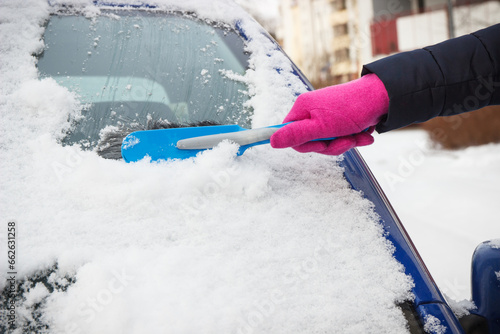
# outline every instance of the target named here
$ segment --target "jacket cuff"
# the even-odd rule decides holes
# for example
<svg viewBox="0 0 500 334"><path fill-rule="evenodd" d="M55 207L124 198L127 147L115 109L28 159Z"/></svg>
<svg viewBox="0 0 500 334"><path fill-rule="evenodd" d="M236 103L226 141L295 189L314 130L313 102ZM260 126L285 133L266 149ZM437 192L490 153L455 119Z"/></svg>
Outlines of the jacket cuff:
<svg viewBox="0 0 500 334"><path fill-rule="evenodd" d="M422 122L439 115L444 105L445 94L443 85L444 81L442 73L430 53L422 49L398 54L387 57L364 66L361 74L375 73L384 84L389 96L389 105L388 114L376 127L377 132L381 133L400 128L413 123Z"/></svg>

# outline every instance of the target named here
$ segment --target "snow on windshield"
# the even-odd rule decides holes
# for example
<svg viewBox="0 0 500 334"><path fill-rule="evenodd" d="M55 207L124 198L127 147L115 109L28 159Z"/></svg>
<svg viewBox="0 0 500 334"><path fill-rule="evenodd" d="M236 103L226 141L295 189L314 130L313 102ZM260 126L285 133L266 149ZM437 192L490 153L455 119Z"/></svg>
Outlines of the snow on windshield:
<svg viewBox="0 0 500 334"><path fill-rule="evenodd" d="M370 203L349 187L336 158L297 153L292 150L274 150L268 146L257 147L236 158L237 145L224 143L194 159L156 163L144 161L133 164L100 158L94 151L82 151L79 146L61 146L59 141L72 119L78 118L82 105L76 96L50 78L39 80L33 55L42 49L43 24L52 9L42 0L2 2L0 12L0 75L2 82L0 89L1 215L4 228L9 220L17 225L16 279L40 276L19 286L24 298L16 300L16 324L39 332L48 327L53 333L195 333L312 333L319 332L354 333L402 333L407 331L404 318L395 303L411 297L411 280L392 256L392 251ZM307 89L292 73L289 62L242 12L229 1L181 1L181 9L192 10L199 5L199 16L231 22L241 17L243 27L250 37L251 68L242 79L249 84L254 127L279 123L291 106L296 93ZM0 261L0 290L7 286L6 258ZM7 253L5 228L0 237L3 255ZM83 11L89 16L98 15L99 10L90 5ZM164 8L171 8L172 1L166 1ZM4 308L0 318L9 314Z"/></svg>

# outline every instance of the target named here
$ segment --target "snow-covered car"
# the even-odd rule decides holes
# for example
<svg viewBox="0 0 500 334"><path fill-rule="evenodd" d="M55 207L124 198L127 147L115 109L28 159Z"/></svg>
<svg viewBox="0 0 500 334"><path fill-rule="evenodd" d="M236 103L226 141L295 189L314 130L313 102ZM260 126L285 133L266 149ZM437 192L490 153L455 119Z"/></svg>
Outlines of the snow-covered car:
<svg viewBox="0 0 500 334"><path fill-rule="evenodd" d="M477 310L462 318L462 326L437 287L385 196L356 149L338 158L273 149L268 146L255 147L237 158L238 145L227 141L190 159L151 162L146 159L130 164L120 159L119 147L124 134L137 130L182 126L224 124L258 127L279 124L299 94L313 87L268 34L238 6L229 1L156 0L149 3L33 0L1 4L1 130L2 178L1 215L7 226L0 236L4 257L2 261L0 331L67 333L462 333L465 327L495 333L495 305L478 305ZM494 273L500 245L492 241L478 250L476 263ZM477 289L495 293L481 281Z"/></svg>

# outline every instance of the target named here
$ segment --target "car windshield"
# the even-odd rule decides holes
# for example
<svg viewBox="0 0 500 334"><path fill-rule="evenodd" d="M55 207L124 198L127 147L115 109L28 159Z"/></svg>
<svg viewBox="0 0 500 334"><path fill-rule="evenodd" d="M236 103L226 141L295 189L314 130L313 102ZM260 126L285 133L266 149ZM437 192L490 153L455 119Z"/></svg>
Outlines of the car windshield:
<svg viewBox="0 0 500 334"><path fill-rule="evenodd" d="M145 124L150 120L159 120L181 124L190 124L208 121L212 123L248 126L251 110L244 107L248 98L246 85L236 78L245 73L248 63L248 56L245 52L242 38L235 32L224 27L199 20L185 14L170 14L137 10L104 11L100 16L89 18L76 15L52 16L48 23L44 37L45 48L38 60L38 67L41 77L52 77L61 85L78 94L82 102L87 104L83 111L83 117L77 121L63 140L64 144L79 143L91 148L98 142L100 131L107 126Z"/></svg>

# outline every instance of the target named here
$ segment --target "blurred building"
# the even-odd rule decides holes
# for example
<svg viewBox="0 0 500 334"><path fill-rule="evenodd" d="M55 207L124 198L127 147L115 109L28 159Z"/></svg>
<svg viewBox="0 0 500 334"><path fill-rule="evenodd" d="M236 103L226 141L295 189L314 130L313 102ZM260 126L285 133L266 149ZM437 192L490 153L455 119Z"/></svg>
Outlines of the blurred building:
<svg viewBox="0 0 500 334"><path fill-rule="evenodd" d="M313 83L323 82L338 82L347 81L357 77L361 63L363 48L367 46L370 50L369 23L372 15L371 0L359 7L357 0L280 0L281 25L277 32L278 37L288 55L292 58Z"/></svg>
<svg viewBox="0 0 500 334"><path fill-rule="evenodd" d="M454 36L459 36L500 22L500 0L280 0L281 24L277 31L277 36L287 54L292 58L316 87L345 82L358 77L363 65L381 57L394 53L411 50L440 42Z"/></svg>
<svg viewBox="0 0 500 334"><path fill-rule="evenodd" d="M280 7L281 25L277 31L277 35L285 50L301 69L312 81L318 80L321 75L327 75L330 71L331 58L334 52L333 33L330 21L330 17L334 12L329 0L281 0Z"/></svg>
<svg viewBox="0 0 500 334"><path fill-rule="evenodd" d="M460 36L500 22L500 0L495 0L420 0L411 2L410 7L403 8L392 16L378 15L376 10L371 24L372 52L373 57L392 53L411 50L438 43L452 37ZM382 14L388 4L388 0L375 0Z"/></svg>

